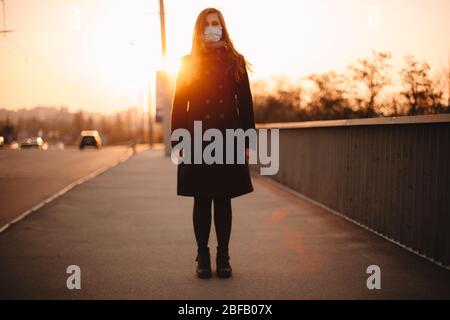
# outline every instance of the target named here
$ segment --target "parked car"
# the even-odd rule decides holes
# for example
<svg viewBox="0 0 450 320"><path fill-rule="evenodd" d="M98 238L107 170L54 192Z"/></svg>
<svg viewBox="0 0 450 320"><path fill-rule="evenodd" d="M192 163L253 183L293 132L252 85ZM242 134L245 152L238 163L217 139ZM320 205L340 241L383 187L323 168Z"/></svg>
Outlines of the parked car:
<svg viewBox="0 0 450 320"><path fill-rule="evenodd" d="M28 138L20 143L20 148L32 148L43 149L47 149L47 145L41 137L31 137L33 138Z"/></svg>
<svg viewBox="0 0 450 320"><path fill-rule="evenodd" d="M80 136L80 140L79 147L82 151L85 147L90 146L97 148L95 149L99 149L102 147L102 143L101 138L97 130L85 130L81 132Z"/></svg>

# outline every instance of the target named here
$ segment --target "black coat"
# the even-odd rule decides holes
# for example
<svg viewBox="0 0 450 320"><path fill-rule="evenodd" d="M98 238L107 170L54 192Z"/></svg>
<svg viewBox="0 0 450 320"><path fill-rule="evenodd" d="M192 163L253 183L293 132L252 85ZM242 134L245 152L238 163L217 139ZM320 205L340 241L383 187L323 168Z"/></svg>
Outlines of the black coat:
<svg viewBox="0 0 450 320"><path fill-rule="evenodd" d="M231 64L227 49L223 47L215 49L204 54L197 70L193 70L197 76L193 76L191 82L186 81L190 68L190 55L183 56L176 81L176 85L172 108L171 123L171 132L179 128L188 129L191 134L192 146L191 151L193 155L193 134L194 120L202 120L202 132L210 128L217 128L225 134L225 129L234 129L241 128L245 130L255 127L252 98L247 71L240 81L235 81L234 70ZM182 163L177 166L177 194L183 196L210 196L215 197L226 196L232 198L252 192L253 188L248 164L225 164L194 164L192 160L190 164ZM245 152L235 147L235 155L239 152ZM203 142L203 148L211 142ZM179 142L172 141L172 147Z"/></svg>

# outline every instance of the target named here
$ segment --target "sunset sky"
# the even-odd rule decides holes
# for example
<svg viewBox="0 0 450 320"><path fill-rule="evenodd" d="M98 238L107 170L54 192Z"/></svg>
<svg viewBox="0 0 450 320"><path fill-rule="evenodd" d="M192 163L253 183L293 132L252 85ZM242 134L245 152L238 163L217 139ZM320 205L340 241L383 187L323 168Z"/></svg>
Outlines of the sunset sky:
<svg viewBox="0 0 450 320"><path fill-rule="evenodd" d="M67 106L72 110L83 109L93 111L109 112L135 105L146 108L149 87L153 86L155 70L161 67L161 57L158 6L158 0L6 0L6 28L16 30L5 37L0 36L0 108L15 109L40 105ZM427 60L436 72L447 66L450 53L450 0L442 0L245 0L208 1L204 0L166 0L166 13L168 52L168 69L174 72L180 57L190 51L192 31L197 14L206 7L214 6L222 11L235 45L254 66L255 73L249 75L252 80L267 79L274 75L286 75L294 80L312 73L332 70L341 71L349 64L369 55L372 50L392 52L395 67L400 69L403 56L410 53L418 58Z"/></svg>

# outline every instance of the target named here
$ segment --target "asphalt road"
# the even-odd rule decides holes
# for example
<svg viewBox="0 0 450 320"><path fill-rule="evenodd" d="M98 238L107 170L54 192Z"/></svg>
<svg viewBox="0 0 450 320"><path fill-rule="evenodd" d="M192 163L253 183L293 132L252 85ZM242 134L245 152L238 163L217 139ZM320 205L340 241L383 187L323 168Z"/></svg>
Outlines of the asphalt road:
<svg viewBox="0 0 450 320"><path fill-rule="evenodd" d="M229 279L198 279L195 275L195 261L196 247L192 224L192 198L176 196L176 167L157 150L147 150L134 155L127 161L76 187L0 234L0 299L30 298L35 299L251 299L426 299L437 298L450 299L450 271L441 268L269 182L264 178L254 177L255 192L233 199L233 226L230 249L233 277ZM381 290L369 290L366 285L367 269L371 265L378 265L381 270ZM81 268L81 290L69 290L65 284L69 276L66 271L71 264ZM213 225L210 237L210 245L214 258L216 241Z"/></svg>
<svg viewBox="0 0 450 320"><path fill-rule="evenodd" d="M128 149L126 146L106 146L100 150L88 149L82 151L74 147L67 147L63 150L56 149L42 150L31 149L27 150L0 150L0 228L14 219L22 213L36 205L76 180L112 163L125 155Z"/></svg>

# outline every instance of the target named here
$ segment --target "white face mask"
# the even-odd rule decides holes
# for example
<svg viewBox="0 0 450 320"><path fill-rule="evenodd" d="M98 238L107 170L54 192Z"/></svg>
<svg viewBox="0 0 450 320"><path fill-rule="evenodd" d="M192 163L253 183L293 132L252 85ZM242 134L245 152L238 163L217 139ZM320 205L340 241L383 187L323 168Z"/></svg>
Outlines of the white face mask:
<svg viewBox="0 0 450 320"><path fill-rule="evenodd" d="M220 40L222 36L222 27L218 26L206 26L204 32L204 40L207 42L216 42Z"/></svg>

